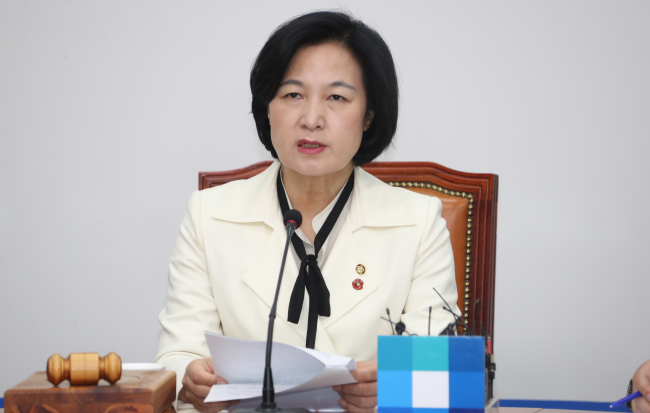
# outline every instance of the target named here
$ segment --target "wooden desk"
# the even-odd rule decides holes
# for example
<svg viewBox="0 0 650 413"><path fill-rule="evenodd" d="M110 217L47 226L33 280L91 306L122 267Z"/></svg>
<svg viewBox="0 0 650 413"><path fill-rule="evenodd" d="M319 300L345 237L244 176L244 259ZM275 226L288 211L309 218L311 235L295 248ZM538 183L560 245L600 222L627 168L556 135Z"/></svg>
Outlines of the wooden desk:
<svg viewBox="0 0 650 413"><path fill-rule="evenodd" d="M607 412L630 413L625 405L610 409L609 406L614 400L610 402L571 401L547 400L528 400L506 399L497 400L493 408L485 413L592 413Z"/></svg>
<svg viewBox="0 0 650 413"><path fill-rule="evenodd" d="M486 413L580 413L623 412L630 413L625 406L613 409L608 408L609 403L601 402L569 401L530 400L520 400L507 399L500 400L492 407L487 409ZM163 413L175 413L172 407ZM4 413L4 409L0 408L0 413Z"/></svg>
<svg viewBox="0 0 650 413"><path fill-rule="evenodd" d="M170 409L164 410L166 411L162 413L175 413L175 409L174 411L173 407L168 408ZM4 413L4 408L0 408L0 413Z"/></svg>

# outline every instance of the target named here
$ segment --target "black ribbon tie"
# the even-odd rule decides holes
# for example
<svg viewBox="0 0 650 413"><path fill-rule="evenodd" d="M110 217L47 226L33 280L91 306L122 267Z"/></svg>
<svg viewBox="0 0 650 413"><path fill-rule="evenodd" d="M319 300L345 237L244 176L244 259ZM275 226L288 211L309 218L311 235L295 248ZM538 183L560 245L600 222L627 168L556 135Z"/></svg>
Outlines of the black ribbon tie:
<svg viewBox="0 0 650 413"><path fill-rule="evenodd" d="M318 316L330 317L331 313L329 292L317 262L318 254L339 217L351 194L354 184L354 171L353 171L333 209L328 216L322 227L315 237L314 246L315 254L307 254L303 242L295 232L291 240L293 246L301 262L298 276L294 285L290 299L288 311L288 321L295 324L299 322L306 288L309 298L309 308L306 347L314 349L315 344ZM284 214L290 209L282 181L280 171L277 178L277 192L282 214Z"/></svg>

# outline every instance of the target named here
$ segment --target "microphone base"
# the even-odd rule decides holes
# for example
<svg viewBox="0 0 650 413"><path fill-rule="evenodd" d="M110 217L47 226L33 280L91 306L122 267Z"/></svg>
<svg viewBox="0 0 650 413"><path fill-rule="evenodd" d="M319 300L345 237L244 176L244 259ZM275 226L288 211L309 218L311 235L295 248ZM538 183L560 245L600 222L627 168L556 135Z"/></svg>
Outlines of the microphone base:
<svg viewBox="0 0 650 413"><path fill-rule="evenodd" d="M259 407L257 408L250 408L234 409L233 412L236 413L311 413L311 411L307 409L303 408L278 408L280 407L272 408L267 409Z"/></svg>

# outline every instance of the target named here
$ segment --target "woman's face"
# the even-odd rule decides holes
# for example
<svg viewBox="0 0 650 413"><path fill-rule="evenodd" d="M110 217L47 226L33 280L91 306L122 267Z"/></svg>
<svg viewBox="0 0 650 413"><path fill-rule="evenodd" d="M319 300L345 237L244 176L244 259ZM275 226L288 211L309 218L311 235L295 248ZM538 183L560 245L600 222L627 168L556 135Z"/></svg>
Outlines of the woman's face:
<svg viewBox="0 0 650 413"><path fill-rule="evenodd" d="M373 116L366 116L366 95L362 78L362 70L354 57L345 49L334 43L325 43L317 45L304 47L296 52L277 93L269 105L268 112L271 128L272 143L283 165L305 176L322 176L338 172L351 165L352 159L359 148L363 132L368 129Z"/></svg>

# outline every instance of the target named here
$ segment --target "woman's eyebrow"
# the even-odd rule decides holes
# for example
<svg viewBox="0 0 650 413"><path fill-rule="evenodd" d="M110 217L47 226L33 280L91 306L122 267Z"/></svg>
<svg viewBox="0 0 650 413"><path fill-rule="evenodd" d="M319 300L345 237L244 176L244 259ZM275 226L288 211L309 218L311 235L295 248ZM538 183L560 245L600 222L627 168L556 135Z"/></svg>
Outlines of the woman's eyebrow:
<svg viewBox="0 0 650 413"><path fill-rule="evenodd" d="M331 83L327 86L332 87L343 87L348 88L355 91L357 90L355 87L343 81L336 81ZM279 87L282 87L288 85L294 85L303 87L304 83L298 80L294 79L287 79L281 83Z"/></svg>
<svg viewBox="0 0 650 413"><path fill-rule="evenodd" d="M281 83L279 87L284 87L282 86L289 85L304 86L303 82L293 79L287 79Z"/></svg>
<svg viewBox="0 0 650 413"><path fill-rule="evenodd" d="M337 81L329 84L330 87L343 87L348 88L352 90L356 91L356 88L351 85L350 85L343 81Z"/></svg>

